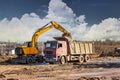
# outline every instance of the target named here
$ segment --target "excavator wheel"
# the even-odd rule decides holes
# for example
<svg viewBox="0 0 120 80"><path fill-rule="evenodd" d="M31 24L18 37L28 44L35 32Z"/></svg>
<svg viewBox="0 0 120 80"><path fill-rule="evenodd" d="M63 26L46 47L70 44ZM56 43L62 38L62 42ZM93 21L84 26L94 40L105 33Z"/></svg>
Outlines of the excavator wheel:
<svg viewBox="0 0 120 80"><path fill-rule="evenodd" d="M32 64L34 61L33 57L32 56L28 56L26 60L27 65L28 64Z"/></svg>

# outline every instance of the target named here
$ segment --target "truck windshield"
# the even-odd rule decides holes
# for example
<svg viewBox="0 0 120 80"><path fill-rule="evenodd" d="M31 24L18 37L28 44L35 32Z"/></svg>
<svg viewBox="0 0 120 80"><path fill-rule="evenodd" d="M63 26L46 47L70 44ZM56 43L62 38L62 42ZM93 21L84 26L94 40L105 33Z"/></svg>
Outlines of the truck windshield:
<svg viewBox="0 0 120 80"><path fill-rule="evenodd" d="M45 42L45 47L48 48L56 48L56 42L47 42L46 44Z"/></svg>

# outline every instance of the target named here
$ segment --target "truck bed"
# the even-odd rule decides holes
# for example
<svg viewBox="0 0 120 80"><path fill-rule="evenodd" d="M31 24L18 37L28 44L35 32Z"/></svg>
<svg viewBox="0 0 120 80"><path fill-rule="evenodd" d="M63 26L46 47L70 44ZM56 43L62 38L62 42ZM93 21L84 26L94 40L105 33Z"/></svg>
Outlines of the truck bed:
<svg viewBox="0 0 120 80"><path fill-rule="evenodd" d="M92 42L78 42L74 41L76 42L71 42L70 45L71 54L93 54L94 52L94 43Z"/></svg>

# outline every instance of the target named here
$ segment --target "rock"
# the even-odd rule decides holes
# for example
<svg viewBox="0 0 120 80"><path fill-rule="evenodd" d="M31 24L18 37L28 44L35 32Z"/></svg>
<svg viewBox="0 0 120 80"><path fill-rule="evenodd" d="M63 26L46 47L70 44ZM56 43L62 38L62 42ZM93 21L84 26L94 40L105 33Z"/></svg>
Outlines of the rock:
<svg viewBox="0 0 120 80"><path fill-rule="evenodd" d="M10 78L8 79L6 80L18 80L20 79Z"/></svg>
<svg viewBox="0 0 120 80"><path fill-rule="evenodd" d="M0 74L0 78L5 78L6 76L2 74Z"/></svg>

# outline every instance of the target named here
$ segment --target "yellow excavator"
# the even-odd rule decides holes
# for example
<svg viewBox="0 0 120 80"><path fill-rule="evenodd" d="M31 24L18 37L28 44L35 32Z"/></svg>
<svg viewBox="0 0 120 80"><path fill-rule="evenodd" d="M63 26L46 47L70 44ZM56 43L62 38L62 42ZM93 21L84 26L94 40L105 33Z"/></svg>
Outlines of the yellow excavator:
<svg viewBox="0 0 120 80"><path fill-rule="evenodd" d="M60 25L55 22L56 21L51 21L51 22L47 24L41 28L36 31L33 35L32 37L32 41L28 42L26 42L24 46L22 46L15 48L15 52L18 57L19 61L17 62L24 63L29 63L27 64L35 62L39 61L37 62L42 61L43 61L43 56L39 55L39 50L38 52L37 45L36 47L38 37L47 31L53 28L54 28L61 31L62 33L63 31L62 37L66 38L69 42L70 41L72 40L71 34L65 29Z"/></svg>

